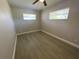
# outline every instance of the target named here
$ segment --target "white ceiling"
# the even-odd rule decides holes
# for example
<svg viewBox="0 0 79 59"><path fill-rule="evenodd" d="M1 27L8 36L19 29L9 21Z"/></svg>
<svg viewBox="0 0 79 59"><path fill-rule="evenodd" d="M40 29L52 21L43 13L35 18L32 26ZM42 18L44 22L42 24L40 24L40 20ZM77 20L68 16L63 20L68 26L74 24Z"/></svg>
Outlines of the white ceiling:
<svg viewBox="0 0 79 59"><path fill-rule="evenodd" d="M46 0L47 2L47 6L44 6L43 3L39 2L34 5L31 4L36 0L8 0L8 1L10 5L22 8L29 8L38 10L42 10L52 5L53 5L58 2L62 0Z"/></svg>

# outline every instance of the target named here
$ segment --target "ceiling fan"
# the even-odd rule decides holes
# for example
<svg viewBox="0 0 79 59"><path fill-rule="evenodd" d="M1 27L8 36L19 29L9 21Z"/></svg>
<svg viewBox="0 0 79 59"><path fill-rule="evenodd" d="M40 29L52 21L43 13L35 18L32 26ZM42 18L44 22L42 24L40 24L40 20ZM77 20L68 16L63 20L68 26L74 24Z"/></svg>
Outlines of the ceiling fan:
<svg viewBox="0 0 79 59"><path fill-rule="evenodd" d="M43 6L47 6L46 0L37 0L32 3L35 4L40 1L41 2L45 5Z"/></svg>

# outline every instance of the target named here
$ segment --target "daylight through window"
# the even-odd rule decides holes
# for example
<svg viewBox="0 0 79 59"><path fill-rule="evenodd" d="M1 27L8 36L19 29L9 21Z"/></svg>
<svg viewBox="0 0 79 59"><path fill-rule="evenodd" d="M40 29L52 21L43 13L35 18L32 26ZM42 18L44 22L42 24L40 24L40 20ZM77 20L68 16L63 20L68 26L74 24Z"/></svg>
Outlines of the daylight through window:
<svg viewBox="0 0 79 59"><path fill-rule="evenodd" d="M49 19L51 20L64 19L68 19L69 12L69 8L64 9L60 10L59 10L52 12L49 13Z"/></svg>
<svg viewBox="0 0 79 59"><path fill-rule="evenodd" d="M23 19L26 20L36 20L36 15L34 14L25 14L24 12L23 17Z"/></svg>

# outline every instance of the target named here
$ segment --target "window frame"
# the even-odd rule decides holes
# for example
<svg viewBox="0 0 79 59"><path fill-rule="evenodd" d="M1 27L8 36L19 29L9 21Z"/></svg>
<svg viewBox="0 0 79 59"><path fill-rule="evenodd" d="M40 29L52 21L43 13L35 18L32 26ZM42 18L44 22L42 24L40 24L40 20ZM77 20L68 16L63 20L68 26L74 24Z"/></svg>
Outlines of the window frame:
<svg viewBox="0 0 79 59"><path fill-rule="evenodd" d="M63 9L62 9L50 12L49 15L49 20L68 20L69 16L69 14L70 8L65 8ZM65 12L63 13L65 18L58 18L59 19L55 18L50 18L53 16L50 14L54 13L52 14L59 12L60 11L64 11L65 9ZM62 13L59 15L57 13L57 16L63 15L62 14ZM65 14L64 13L66 13L67 11L67 15ZM65 16L66 16L67 17L65 17Z"/></svg>
<svg viewBox="0 0 79 59"><path fill-rule="evenodd" d="M23 13L23 20L26 20L26 21L32 21L32 20L36 20L37 19L37 15L33 13ZM32 17L35 17L35 18L32 18ZM25 15L26 15L26 18ZM27 18L28 17L28 18ZM31 18L30 18L31 17Z"/></svg>

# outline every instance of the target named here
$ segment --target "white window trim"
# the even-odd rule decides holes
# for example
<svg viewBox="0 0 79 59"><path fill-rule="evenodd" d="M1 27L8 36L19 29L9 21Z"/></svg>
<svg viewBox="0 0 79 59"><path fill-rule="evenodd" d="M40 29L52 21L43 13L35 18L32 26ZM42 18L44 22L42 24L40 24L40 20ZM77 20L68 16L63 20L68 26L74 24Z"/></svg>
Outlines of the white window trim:
<svg viewBox="0 0 79 59"><path fill-rule="evenodd" d="M71 9L68 8L64 8L66 9L63 9L55 11L49 13L49 20L67 20L69 16L69 10ZM57 11L60 15L56 14L58 15L56 16L60 16L61 14L62 17L62 13L60 14L59 12L65 11L64 10L66 11L63 13L67 13L65 14L67 15L64 14L64 17L62 18L54 18L50 15L54 14L55 17L55 13L57 13Z"/></svg>
<svg viewBox="0 0 79 59"><path fill-rule="evenodd" d="M36 20L36 14L35 14L23 13L23 20ZM30 17L31 17L31 18L30 19Z"/></svg>

